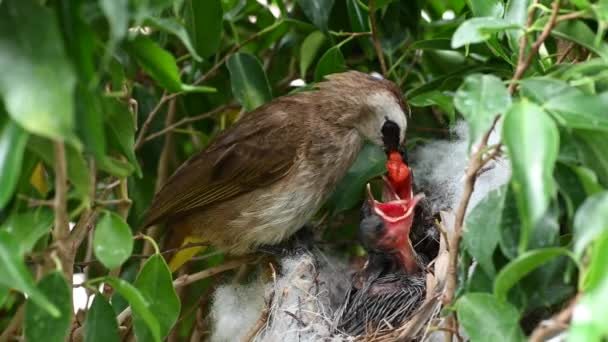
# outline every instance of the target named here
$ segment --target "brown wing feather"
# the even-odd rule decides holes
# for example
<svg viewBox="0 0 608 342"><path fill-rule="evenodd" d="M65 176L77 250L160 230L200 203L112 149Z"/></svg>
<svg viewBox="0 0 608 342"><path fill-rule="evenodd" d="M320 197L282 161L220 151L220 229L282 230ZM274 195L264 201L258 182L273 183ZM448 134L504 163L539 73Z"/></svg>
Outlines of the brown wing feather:
<svg viewBox="0 0 608 342"><path fill-rule="evenodd" d="M206 149L186 162L174 173L163 187L156 195L145 219L145 227L217 202L226 200L247 192L270 185L285 176L295 163L299 143L297 135L292 133L296 127L284 115L265 113L263 110L249 113L246 118L220 136Z"/></svg>

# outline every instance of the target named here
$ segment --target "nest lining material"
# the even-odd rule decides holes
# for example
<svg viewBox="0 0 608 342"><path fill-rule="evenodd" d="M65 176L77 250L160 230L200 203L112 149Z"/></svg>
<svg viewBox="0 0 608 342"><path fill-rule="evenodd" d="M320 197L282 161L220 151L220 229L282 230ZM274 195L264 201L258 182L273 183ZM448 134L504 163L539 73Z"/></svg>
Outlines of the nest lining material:
<svg viewBox="0 0 608 342"><path fill-rule="evenodd" d="M240 341L244 340L263 341L351 341L360 340L389 341L411 339L430 341L442 341L445 334L432 328L443 325L439 313L441 306L439 298L444 285L448 259L445 240L446 236L442 235L438 255L430 264L433 272L426 275L426 298L416 313L402 326L367 332L360 336L348 336L334 331L336 311L340 308L345 294L351 285L352 271L345 260L328 256L318 250L282 260L280 276L270 281L264 281L261 276L247 285L235 284L221 286L216 291L211 310L212 341ZM425 192L432 211L437 212L457 207L462 189L462 182L467 161L468 135L466 123L459 122L453 131L455 139L448 141L438 141L416 148L410 155L416 186ZM506 161L494 161L479 178L469 205L471 209L491 191L506 183L510 177L510 167ZM442 224L449 236L453 223L453 215L442 211ZM489 138L496 140L495 134Z"/></svg>

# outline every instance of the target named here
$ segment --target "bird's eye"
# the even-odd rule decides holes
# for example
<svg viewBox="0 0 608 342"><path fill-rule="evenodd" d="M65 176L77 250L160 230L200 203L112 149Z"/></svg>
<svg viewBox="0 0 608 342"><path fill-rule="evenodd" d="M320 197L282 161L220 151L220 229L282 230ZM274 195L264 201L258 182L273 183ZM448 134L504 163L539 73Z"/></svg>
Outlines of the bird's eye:
<svg viewBox="0 0 608 342"><path fill-rule="evenodd" d="M381 129L382 136L385 149L389 151L393 151L398 149L399 144L400 140L400 129L398 125L394 122L390 120L386 120L383 125Z"/></svg>

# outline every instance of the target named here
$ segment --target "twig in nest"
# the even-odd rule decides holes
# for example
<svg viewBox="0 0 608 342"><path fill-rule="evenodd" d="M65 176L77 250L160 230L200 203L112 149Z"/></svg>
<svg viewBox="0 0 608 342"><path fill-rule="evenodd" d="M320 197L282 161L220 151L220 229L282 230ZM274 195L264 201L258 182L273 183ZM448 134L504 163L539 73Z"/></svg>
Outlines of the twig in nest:
<svg viewBox="0 0 608 342"><path fill-rule="evenodd" d="M271 274L273 281L273 289L270 294L268 299L255 325L250 330L247 334L243 339L244 342L248 342L253 341L263 326L267 323L269 316L273 298L275 293L276 283L276 271L272 263L268 263L269 267L272 273Z"/></svg>

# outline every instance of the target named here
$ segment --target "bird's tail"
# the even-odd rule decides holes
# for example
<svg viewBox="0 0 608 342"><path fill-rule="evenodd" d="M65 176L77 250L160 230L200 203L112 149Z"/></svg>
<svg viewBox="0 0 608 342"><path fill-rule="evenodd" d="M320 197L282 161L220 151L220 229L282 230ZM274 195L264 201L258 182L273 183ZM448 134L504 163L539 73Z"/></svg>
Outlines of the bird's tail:
<svg viewBox="0 0 608 342"><path fill-rule="evenodd" d="M207 242L203 239L198 237L187 236L183 241L180 247L181 249L174 254L170 260L169 267L172 273L176 271L187 262L200 252L203 252L208 246L198 246L186 247L190 244L195 244Z"/></svg>

